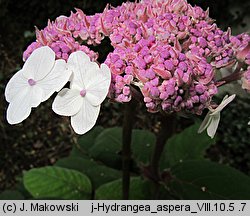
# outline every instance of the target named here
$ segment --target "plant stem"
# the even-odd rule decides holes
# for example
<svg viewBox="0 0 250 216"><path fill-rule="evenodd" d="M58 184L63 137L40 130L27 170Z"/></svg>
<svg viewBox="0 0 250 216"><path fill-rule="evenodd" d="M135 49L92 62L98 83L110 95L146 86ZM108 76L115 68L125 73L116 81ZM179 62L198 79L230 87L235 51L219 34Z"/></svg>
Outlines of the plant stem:
<svg viewBox="0 0 250 216"><path fill-rule="evenodd" d="M244 73L244 69L243 71L242 68L243 64L242 63L238 63L238 65L234 72L227 76L222 78L221 79L217 81L217 85L218 87L229 83L240 79Z"/></svg>
<svg viewBox="0 0 250 216"><path fill-rule="evenodd" d="M124 117L123 124L122 143L122 164L123 172L122 181L122 185L123 199L125 200L129 199L130 176L130 172L131 154L131 144L132 136L133 122L135 115L135 101L131 100L129 103L125 103L124 106Z"/></svg>
<svg viewBox="0 0 250 216"><path fill-rule="evenodd" d="M140 103L143 102L143 98L144 98L141 92L136 89L136 88L131 85L130 88L133 99L137 100L136 101Z"/></svg>
<svg viewBox="0 0 250 216"><path fill-rule="evenodd" d="M154 150L152 156L150 166L150 175L155 184L155 194L154 192L155 197L153 197L157 199L159 186L159 182L161 179L160 173L159 170L159 165L162 153L167 140L173 135L175 128L174 119L175 121L175 117L172 113L171 115L166 115L162 117L161 122L161 128L158 134Z"/></svg>

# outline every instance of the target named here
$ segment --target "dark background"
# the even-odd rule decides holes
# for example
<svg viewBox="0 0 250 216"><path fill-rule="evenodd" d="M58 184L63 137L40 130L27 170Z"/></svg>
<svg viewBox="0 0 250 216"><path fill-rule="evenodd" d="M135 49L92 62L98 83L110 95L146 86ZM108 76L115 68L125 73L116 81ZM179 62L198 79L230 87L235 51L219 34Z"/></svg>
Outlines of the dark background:
<svg viewBox="0 0 250 216"><path fill-rule="evenodd" d="M108 2L115 7L125 1L112 0L108 1L100 0L91 1L87 0L50 0L46 1L36 0L25 0L19 1L9 0L0 0L0 113L0 191L7 188L11 188L22 171L35 167L53 164L57 159L67 155L74 144L76 143L77 137L72 131L66 118L59 117L54 114L51 109L51 100L39 106L25 122L15 126L11 126L7 124L5 116L7 107L7 103L4 99L4 89L6 84L11 77L22 65L22 53L31 42L35 40L34 25L41 29L47 25L47 19L53 20L60 15L70 16L70 11L76 7L81 9L87 14L92 14L96 12L101 12ZM250 101L249 97L242 98L238 97L223 114L218 133L217 144L208 150L207 156L218 162L229 164L250 175L250 145L249 141L250 133L250 129L245 123L250 116ZM203 9L210 8L210 16L215 19L218 26L225 30L231 25L234 35L250 29L250 5L249 0L211 0L207 1L201 0L193 0L188 3L201 6ZM121 125L121 105L105 102L98 123L105 127L116 125ZM145 127L153 131L157 125L157 115L147 114L143 107L138 113L136 127ZM146 119L145 115L149 115L153 123L149 123Z"/></svg>

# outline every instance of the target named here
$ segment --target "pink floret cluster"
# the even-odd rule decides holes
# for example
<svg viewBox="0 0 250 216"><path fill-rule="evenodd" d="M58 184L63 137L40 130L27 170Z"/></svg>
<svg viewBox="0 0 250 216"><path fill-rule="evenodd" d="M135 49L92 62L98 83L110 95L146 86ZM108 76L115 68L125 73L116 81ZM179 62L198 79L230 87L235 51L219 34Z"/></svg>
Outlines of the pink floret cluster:
<svg viewBox="0 0 250 216"><path fill-rule="evenodd" d="M93 51L90 50L87 46L83 45L81 45L81 41L76 40L77 38L78 37L74 37L74 32L75 28L71 30L72 28L69 21L72 19L64 16L60 16L53 22L48 21L48 24L46 28L42 30L36 30L36 36L37 40L31 44L23 54L23 59L26 60L36 48L43 46L48 46L55 52L57 60L58 59L62 59L67 60L70 54L73 52L80 50L84 52L88 55L90 56L91 60L95 61L98 57L98 54ZM75 13L70 16L74 17Z"/></svg>
<svg viewBox="0 0 250 216"><path fill-rule="evenodd" d="M130 2L124 3L116 8L107 6L102 13L88 16L78 9L68 17L60 16L53 22L49 22L46 28L37 32L37 41L31 44L24 53L24 60L37 48L45 45L49 46L55 51L57 58L67 59L70 53L80 49L88 54L93 61L99 56L85 45L98 45L105 37L109 37L114 50L106 58L105 63L110 67L112 74L112 82L110 88L109 97L119 102L129 102L133 96L131 88L139 90L142 94L148 111L155 112L162 110L168 112L187 112L197 114L201 114L204 109L210 106L212 98L218 91L218 87L223 83L215 79L219 69L236 67L239 62L244 65L239 73L243 88L250 90L250 51L249 47L250 37L247 33L232 37L230 29L225 32L220 29L209 16L208 10L204 11L198 6L192 6L185 0L144 0L134 3Z"/></svg>

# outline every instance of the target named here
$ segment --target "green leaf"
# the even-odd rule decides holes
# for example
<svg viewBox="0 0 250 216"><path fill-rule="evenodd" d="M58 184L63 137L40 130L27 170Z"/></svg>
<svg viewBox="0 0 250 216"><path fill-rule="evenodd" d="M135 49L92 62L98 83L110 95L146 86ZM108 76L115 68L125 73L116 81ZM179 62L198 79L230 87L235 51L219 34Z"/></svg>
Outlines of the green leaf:
<svg viewBox="0 0 250 216"><path fill-rule="evenodd" d="M89 199L91 194L91 185L90 181L87 176L77 171L64 168L57 167L53 167L47 166L49 167L37 168L32 169L24 174L24 186L34 198L42 198L47 197L45 198L76 199Z"/></svg>
<svg viewBox="0 0 250 216"><path fill-rule="evenodd" d="M92 183L93 188L96 188L105 183L121 178L121 172L103 165L99 164L91 159L76 157L69 157L58 160L55 165L58 166L62 167L76 170L81 172L87 175L90 179Z"/></svg>
<svg viewBox="0 0 250 216"><path fill-rule="evenodd" d="M199 126L199 124L195 124L187 128L180 133L175 135L168 140L166 144L162 155L161 166L161 167L165 168L171 166L175 165L174 164L188 160L198 159L202 159L207 148L216 142L215 141L215 140L210 138L205 132L200 134L197 133Z"/></svg>
<svg viewBox="0 0 250 216"><path fill-rule="evenodd" d="M94 198L101 200L121 200L122 198L122 181L123 180L119 179L112 182L110 182L99 187L96 191L96 197ZM149 184L151 183L138 177L131 177L130 182L130 194L129 198L132 199L138 200L143 199L150 199L150 197Z"/></svg>
<svg viewBox="0 0 250 216"><path fill-rule="evenodd" d="M120 169L121 167L121 153L122 133L122 129L117 127L113 127L115 128L109 128L104 130L96 137L95 144L89 149L89 153L94 159L102 161L105 164L111 167Z"/></svg>
<svg viewBox="0 0 250 216"><path fill-rule="evenodd" d="M151 157L151 156L156 139L155 135L149 131L145 130L141 130L135 129L132 134L132 143L131 145L133 157L138 161L136 162L143 162L144 164L148 163Z"/></svg>
<svg viewBox="0 0 250 216"><path fill-rule="evenodd" d="M121 164L122 158L121 160L122 144L122 129L117 127L113 127L115 128L111 128L103 130L96 139L94 145L89 149L89 153L94 159L99 160L111 167L119 169L121 168ZM132 151L132 155L137 162L141 162L146 163L148 162L151 156L152 150L156 139L153 133L145 130L136 130L138 129L132 131L132 140L131 145Z"/></svg>
<svg viewBox="0 0 250 216"><path fill-rule="evenodd" d="M24 200L24 198L22 194L18 191L14 190L6 190L1 193L0 194L0 200Z"/></svg>
<svg viewBox="0 0 250 216"><path fill-rule="evenodd" d="M77 144L73 146L73 148L70 155L73 156L81 156L85 155L86 151L94 145L96 137L104 130L104 128L100 126L97 126L85 134L79 137Z"/></svg>
<svg viewBox="0 0 250 216"><path fill-rule="evenodd" d="M195 161L188 161L178 164L171 169L171 174L173 179L171 183L167 185L181 199L246 199L250 199L250 178L242 173L238 171L233 168L226 166L207 161L202 161L199 160Z"/></svg>
<svg viewBox="0 0 250 216"><path fill-rule="evenodd" d="M27 190L24 185L23 178L23 174L24 176L25 170L22 174L16 177L17 182L16 182L15 186L15 190L19 191L21 193L25 200L34 198L32 196Z"/></svg>

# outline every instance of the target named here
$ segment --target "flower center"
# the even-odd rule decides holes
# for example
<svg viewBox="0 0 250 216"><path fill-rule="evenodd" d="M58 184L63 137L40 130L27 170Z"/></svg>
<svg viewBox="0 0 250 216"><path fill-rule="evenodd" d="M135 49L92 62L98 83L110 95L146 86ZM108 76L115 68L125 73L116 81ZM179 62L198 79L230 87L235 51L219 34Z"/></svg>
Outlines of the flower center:
<svg viewBox="0 0 250 216"><path fill-rule="evenodd" d="M86 94L86 91L87 90L83 89L80 91L80 94L83 98Z"/></svg>
<svg viewBox="0 0 250 216"><path fill-rule="evenodd" d="M36 81L32 79L28 79L28 82L30 86L34 86L36 83Z"/></svg>

